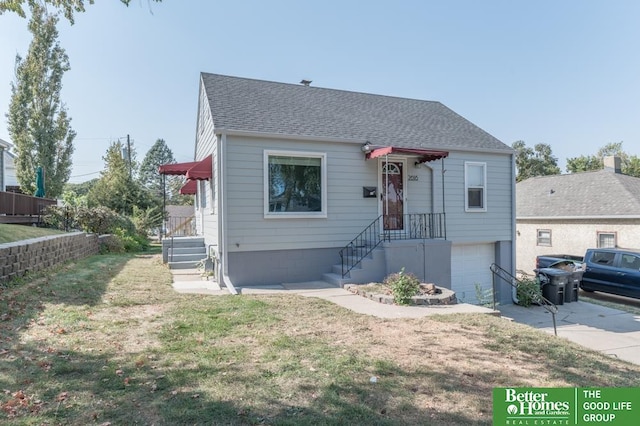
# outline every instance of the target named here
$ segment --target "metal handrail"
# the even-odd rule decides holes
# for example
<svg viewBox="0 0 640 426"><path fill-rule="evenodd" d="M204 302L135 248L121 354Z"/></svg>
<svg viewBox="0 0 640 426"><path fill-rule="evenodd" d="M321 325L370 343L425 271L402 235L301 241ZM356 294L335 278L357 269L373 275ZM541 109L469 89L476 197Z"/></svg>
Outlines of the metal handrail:
<svg viewBox="0 0 640 426"><path fill-rule="evenodd" d="M342 274L343 278L377 247L384 241L398 240L446 238L446 220L445 213L421 213L419 214L389 215L381 215L372 222L357 236L339 251L342 267Z"/></svg>
<svg viewBox="0 0 640 426"><path fill-rule="evenodd" d="M496 277L506 282L512 286L510 287L517 289L518 284L522 283L522 281L514 276L503 268L493 262L490 267L490 269L493 274L493 309L496 310L496 303L495 299L496 291ZM540 293L533 293L533 301L541 306L550 313L552 314L554 333L557 337L556 315L558 311L558 306L546 298Z"/></svg>

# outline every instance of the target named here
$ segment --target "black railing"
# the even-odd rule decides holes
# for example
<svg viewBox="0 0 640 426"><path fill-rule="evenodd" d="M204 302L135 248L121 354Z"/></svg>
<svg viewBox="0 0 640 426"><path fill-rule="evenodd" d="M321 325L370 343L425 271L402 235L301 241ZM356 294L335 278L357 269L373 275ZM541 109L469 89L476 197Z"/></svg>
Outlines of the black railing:
<svg viewBox="0 0 640 426"><path fill-rule="evenodd" d="M495 299L496 295L496 279L499 279L509 284L513 288L517 290L518 286L521 282L520 280L498 265L494 263L490 265L490 269L493 274L493 309L496 310L496 303ZM535 291L531 295L532 302L541 306L550 313L552 314L553 325L555 334L557 337L556 316L558 310L557 306L552 302L544 297L541 292Z"/></svg>
<svg viewBox="0 0 640 426"><path fill-rule="evenodd" d="M390 215L382 215L377 218L339 252L341 259L343 278L378 246L384 241L418 239L434 239L439 238L446 239L446 228L445 213Z"/></svg>

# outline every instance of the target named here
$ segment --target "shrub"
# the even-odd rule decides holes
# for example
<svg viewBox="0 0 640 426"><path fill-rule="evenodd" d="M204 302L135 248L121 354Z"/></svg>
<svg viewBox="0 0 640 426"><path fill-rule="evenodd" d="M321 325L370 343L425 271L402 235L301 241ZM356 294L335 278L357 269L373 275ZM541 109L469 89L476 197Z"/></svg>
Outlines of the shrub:
<svg viewBox="0 0 640 426"><path fill-rule="evenodd" d="M405 273L403 267L400 272L392 274L386 277L383 283L390 288L394 298L394 302L401 305L409 305L412 297L418 294L420 282L416 276L410 273Z"/></svg>
<svg viewBox="0 0 640 426"><path fill-rule="evenodd" d="M530 278L525 278L519 280L516 287L516 295L519 305L526 307L530 306L531 304L539 302L541 299L542 294L541 293L540 283L536 279Z"/></svg>

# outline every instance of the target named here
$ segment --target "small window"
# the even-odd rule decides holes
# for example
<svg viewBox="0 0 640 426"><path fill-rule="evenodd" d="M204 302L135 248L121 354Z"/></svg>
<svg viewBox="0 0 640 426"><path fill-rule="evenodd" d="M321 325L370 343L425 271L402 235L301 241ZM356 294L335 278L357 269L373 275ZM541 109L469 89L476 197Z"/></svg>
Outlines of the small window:
<svg viewBox="0 0 640 426"><path fill-rule="evenodd" d="M312 153L265 151L265 217L326 217L326 154L320 153Z"/></svg>
<svg viewBox="0 0 640 426"><path fill-rule="evenodd" d="M597 237L598 241L597 242L597 248L615 248L617 245L617 237L616 233L604 232L598 232Z"/></svg>
<svg viewBox="0 0 640 426"><path fill-rule="evenodd" d="M486 211L486 163L469 162L465 162L465 211Z"/></svg>
<svg viewBox="0 0 640 426"><path fill-rule="evenodd" d="M199 188L198 195L200 200L200 204L199 202L201 208L206 208L207 206L207 181L205 180L200 180L199 183Z"/></svg>
<svg viewBox="0 0 640 426"><path fill-rule="evenodd" d="M547 229L538 229L537 232L537 245L540 246L551 246L551 230Z"/></svg>

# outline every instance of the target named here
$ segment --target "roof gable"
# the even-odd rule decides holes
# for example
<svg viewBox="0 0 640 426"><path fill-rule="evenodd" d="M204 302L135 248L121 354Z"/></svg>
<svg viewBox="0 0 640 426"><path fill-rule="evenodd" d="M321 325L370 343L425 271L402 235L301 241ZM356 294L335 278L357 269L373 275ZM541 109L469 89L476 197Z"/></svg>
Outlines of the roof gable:
<svg viewBox="0 0 640 426"><path fill-rule="evenodd" d="M511 152L511 148L472 123L438 102L402 98L298 85L202 73L202 79L216 129L328 138L368 141L373 145L412 148L492 150Z"/></svg>
<svg viewBox="0 0 640 426"><path fill-rule="evenodd" d="M596 171L531 178L516 184L516 210L518 218L555 217L595 217L640 216L640 178L633 177L607 170Z"/></svg>

